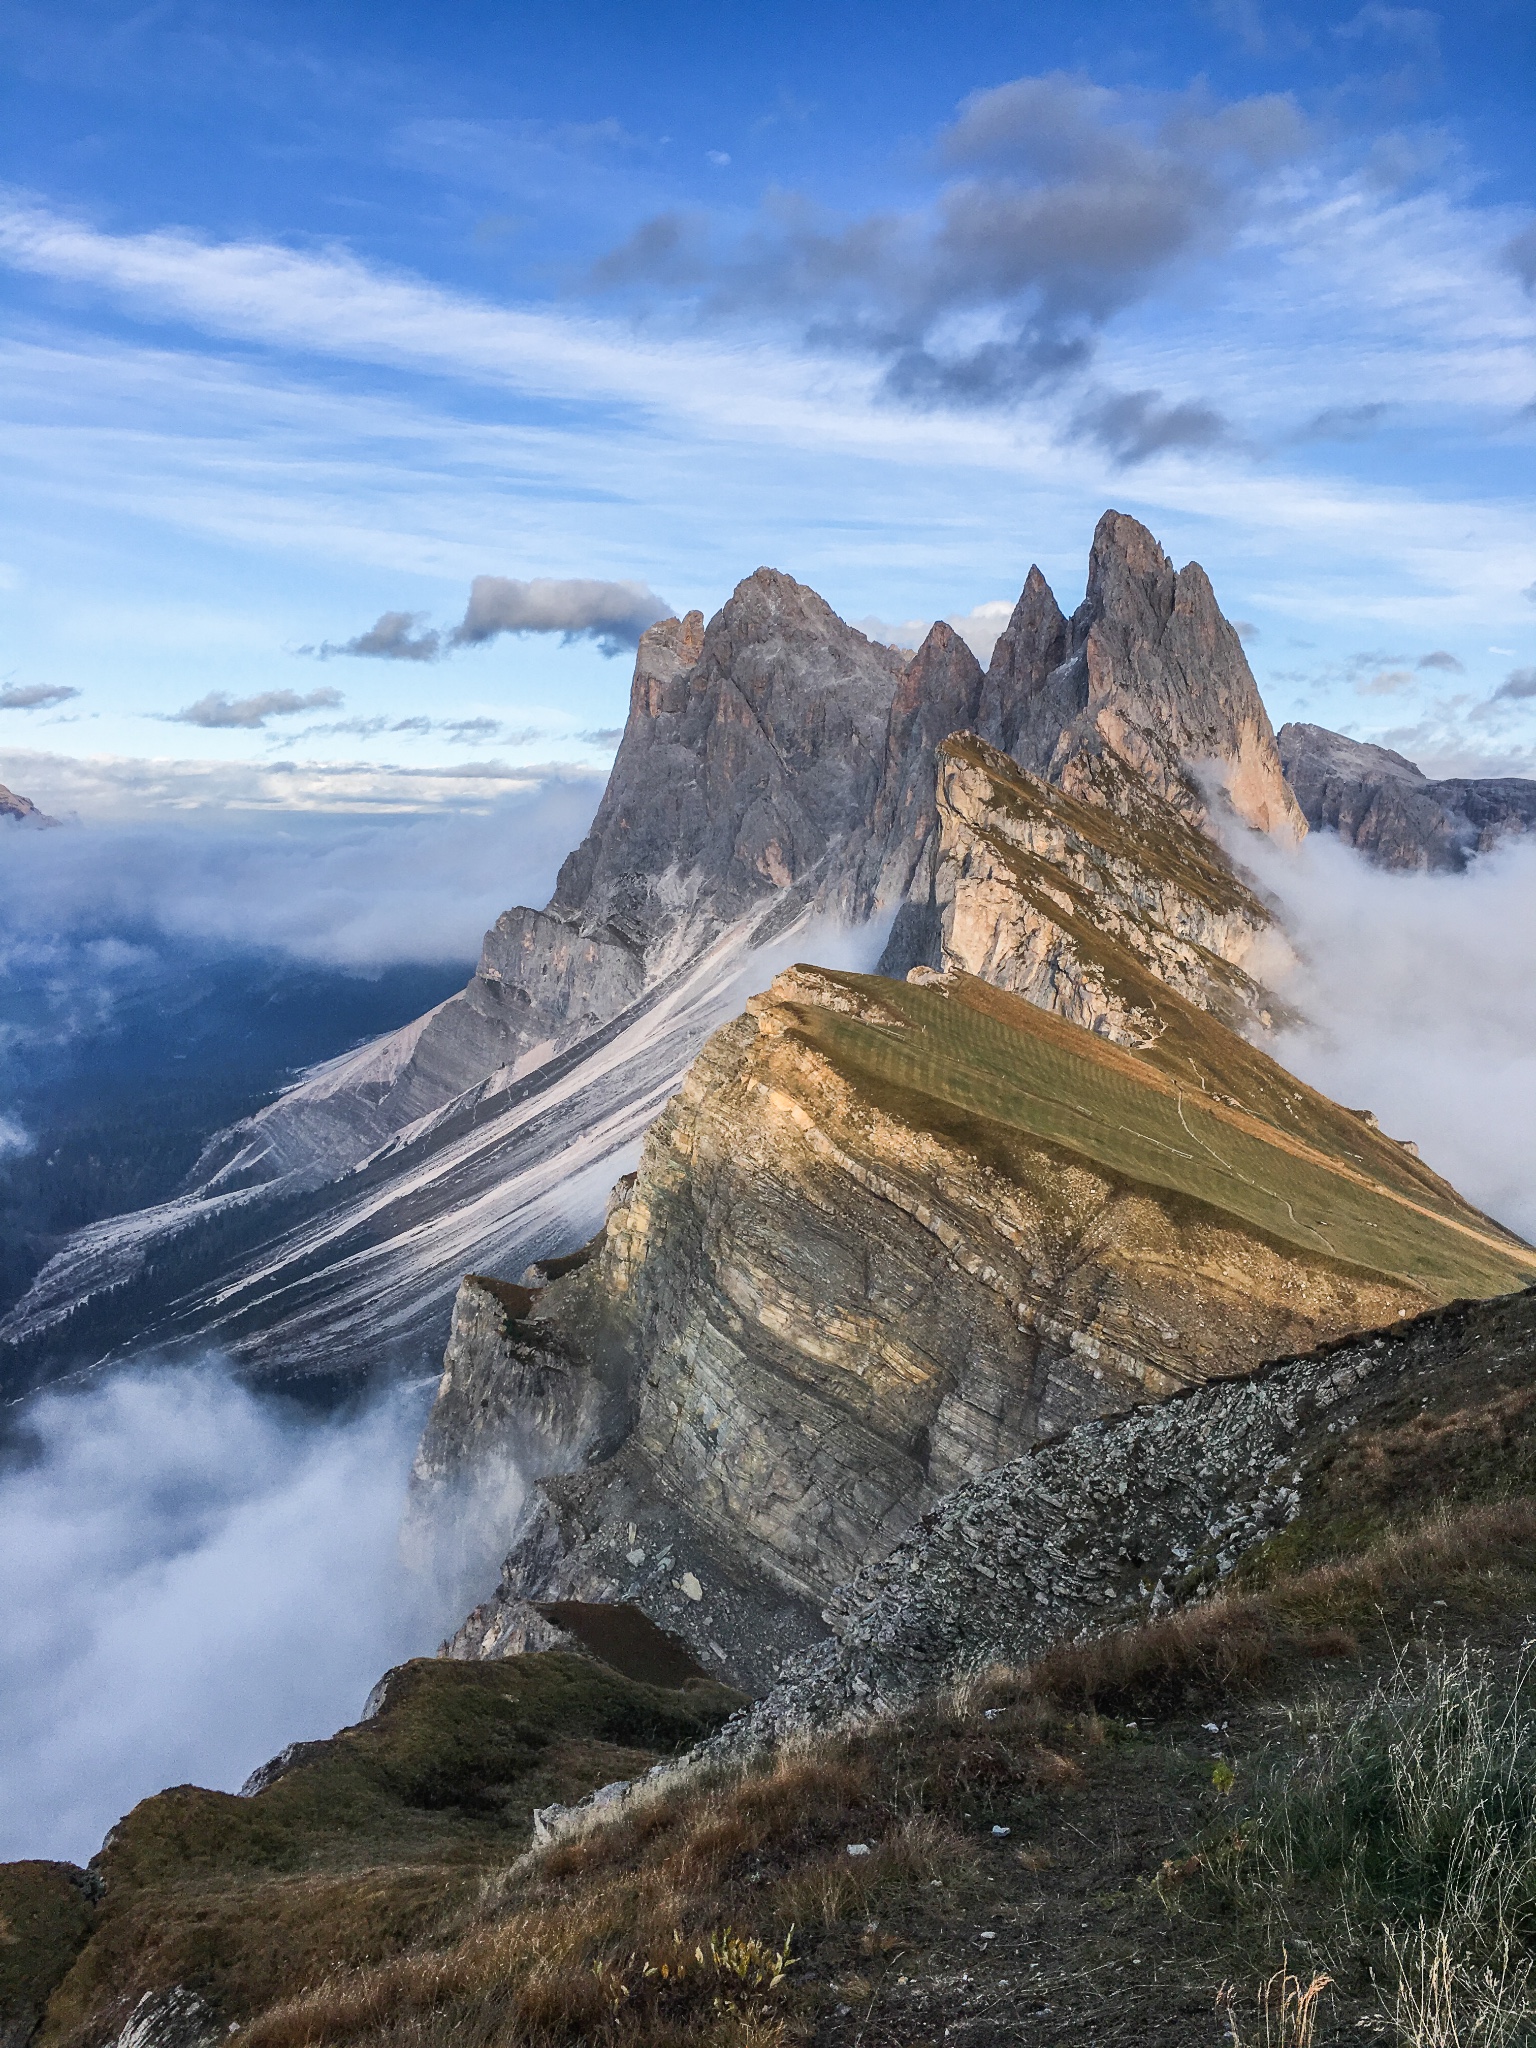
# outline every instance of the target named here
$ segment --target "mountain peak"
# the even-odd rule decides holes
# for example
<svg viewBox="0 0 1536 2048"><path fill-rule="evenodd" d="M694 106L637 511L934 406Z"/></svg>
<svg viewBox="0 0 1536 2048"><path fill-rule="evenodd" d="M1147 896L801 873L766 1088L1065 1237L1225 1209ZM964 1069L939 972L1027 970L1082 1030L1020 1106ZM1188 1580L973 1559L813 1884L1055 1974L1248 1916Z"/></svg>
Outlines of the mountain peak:
<svg viewBox="0 0 1536 2048"><path fill-rule="evenodd" d="M1107 751L1118 756L1193 822L1210 829L1212 782L1224 793L1220 801L1252 828L1290 840L1303 836L1306 824L1286 783L1274 734L1237 634L1219 608L1208 575L1197 562L1177 571L1153 534L1132 516L1110 509L1098 521L1091 549L1086 596L1069 623L1063 620L1043 576L1033 569L989 671L981 734L1046 780L1093 798L1093 777L1078 765Z"/></svg>

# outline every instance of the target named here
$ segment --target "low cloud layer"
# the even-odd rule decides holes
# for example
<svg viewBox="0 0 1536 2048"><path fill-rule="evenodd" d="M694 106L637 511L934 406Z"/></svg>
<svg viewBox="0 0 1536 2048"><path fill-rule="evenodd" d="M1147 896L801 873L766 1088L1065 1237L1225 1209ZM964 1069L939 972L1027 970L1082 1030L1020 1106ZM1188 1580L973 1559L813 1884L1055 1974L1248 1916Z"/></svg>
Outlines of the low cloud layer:
<svg viewBox="0 0 1536 2048"><path fill-rule="evenodd" d="M198 1368L147 1370L117 1376L87 1392L45 1396L24 1417L34 1457L0 1471L0 1570L6 1626L0 1633L0 1687L7 1702L7 1739L0 1757L0 1858L46 1857L86 1862L113 1821L142 1797L179 1782L236 1791L250 1771L292 1740L325 1736L358 1717L371 1684L395 1661L430 1650L453 1612L439 1591L404 1568L397 1539L410 1456L425 1412L426 1389L398 1395L358 1417L318 1424L281 1405L255 1399L211 1361Z"/></svg>
<svg viewBox="0 0 1536 2048"><path fill-rule="evenodd" d="M79 696L81 691L69 685L10 685L0 689L0 710L12 709L29 710L51 707Z"/></svg>
<svg viewBox="0 0 1536 2048"><path fill-rule="evenodd" d="M337 707L343 702L342 693L333 688L323 687L305 693L283 690L268 691L237 700L222 692L213 692L169 717L170 721L210 729L262 729L269 718L290 716L310 710Z"/></svg>
<svg viewBox="0 0 1536 2048"><path fill-rule="evenodd" d="M1285 1037L1275 1051L1283 1063L1336 1100L1375 1111L1391 1136L1415 1140L1425 1159L1473 1202L1528 1238L1536 1239L1536 1051L1530 1031L1531 990L1536 986L1536 845L1517 842L1476 861L1464 875L1402 875L1373 868L1331 834L1318 833L1292 857L1248 837L1236 850L1280 899L1305 960L1287 994L1316 1025Z"/></svg>
<svg viewBox="0 0 1536 2048"><path fill-rule="evenodd" d="M644 583L580 578L527 580L486 575L473 579L463 620L447 632L425 625L426 614L392 611L382 614L372 627L347 642L303 650L327 658L338 655L418 662L433 661L454 650L481 645L503 634L559 634L566 643L588 638L610 657L634 648L647 627L672 614L672 608Z"/></svg>
<svg viewBox="0 0 1536 2048"><path fill-rule="evenodd" d="M487 782L485 807L362 816L288 812L271 819L227 814L137 823L84 825L47 833L0 833L0 945L66 937L106 941L146 933L284 951L298 958L360 969L406 961L470 961L494 918L511 904L546 902L563 856L582 839L599 799L600 775L550 775L510 794Z"/></svg>

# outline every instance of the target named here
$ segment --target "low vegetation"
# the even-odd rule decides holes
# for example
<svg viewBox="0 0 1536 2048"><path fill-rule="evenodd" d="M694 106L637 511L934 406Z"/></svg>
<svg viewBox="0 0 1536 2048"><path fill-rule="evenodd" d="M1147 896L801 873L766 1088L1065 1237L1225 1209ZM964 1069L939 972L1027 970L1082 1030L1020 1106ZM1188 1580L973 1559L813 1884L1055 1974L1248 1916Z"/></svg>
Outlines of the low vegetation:
<svg viewBox="0 0 1536 2048"><path fill-rule="evenodd" d="M1525 1646L1536 1597L1536 1476L1528 1422L1536 1387L1526 1301L1479 1309L1434 1382L1421 1377L1313 1464L1298 1521L1249 1556L1217 1595L1127 1630L1057 1648L1026 1670L991 1672L911 1713L804 1741L750 1770L665 1777L616 1816L541 1851L530 1848L531 1809L637 1772L717 1725L736 1697L715 1685L646 1686L562 1652L478 1666L424 1659L392 1676L377 1718L302 1751L253 1799L177 1788L129 1814L88 1876L55 1866L10 1866L0 1897L13 1937L30 1911L37 1938L0 1944L18 1998L50 1999L36 2048L102 2048L143 1991L187 1984L254 2048L360 2048L372 2043L538 2048L593 2041L647 2048L894 2048L959 2039L1123 2048L1317 2048L1375 2038L1402 2048L1515 2048L1536 2038L1536 1654Z"/></svg>

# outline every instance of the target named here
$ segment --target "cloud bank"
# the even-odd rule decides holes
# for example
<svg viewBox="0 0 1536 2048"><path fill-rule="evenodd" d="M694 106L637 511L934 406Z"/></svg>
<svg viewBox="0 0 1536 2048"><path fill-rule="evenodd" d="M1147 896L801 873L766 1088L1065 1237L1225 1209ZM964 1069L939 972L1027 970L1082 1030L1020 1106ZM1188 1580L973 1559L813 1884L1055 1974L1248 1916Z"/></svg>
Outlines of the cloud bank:
<svg viewBox="0 0 1536 2048"><path fill-rule="evenodd" d="M7 1740L0 1754L0 1858L45 1857L85 1862L115 1819L143 1796L185 1781L236 1791L250 1771L292 1740L324 1736L359 1716L370 1685L395 1661L430 1650L453 1611L431 1585L406 1572L396 1539L411 1457L428 1391L400 1393L358 1417L319 1423L243 1390L210 1360L199 1368L148 1370L117 1376L85 1393L45 1395L24 1417L33 1457L0 1471L0 1582L7 1625L0 1633L0 1687L7 1701Z"/></svg>
<svg viewBox="0 0 1536 2048"><path fill-rule="evenodd" d="M560 862L590 824L603 784L598 775L547 776L510 795L487 783L485 808L432 810L359 817L287 812L272 818L222 814L0 835L0 946L72 937L115 940L143 933L283 951L297 958L363 970L396 962L471 961L493 919L512 903L542 904L551 893Z"/></svg>
<svg viewBox="0 0 1536 2048"><path fill-rule="evenodd" d="M1287 994L1317 1026L1285 1036L1274 1050L1282 1063L1339 1102L1374 1110L1391 1136L1417 1141L1424 1158L1479 1207L1536 1241L1536 1050L1530 1030L1531 989L1536 988L1536 845L1518 841L1479 859L1462 875L1402 875L1374 869L1331 834L1319 833L1290 856L1248 838L1234 850L1280 899L1305 959Z"/></svg>

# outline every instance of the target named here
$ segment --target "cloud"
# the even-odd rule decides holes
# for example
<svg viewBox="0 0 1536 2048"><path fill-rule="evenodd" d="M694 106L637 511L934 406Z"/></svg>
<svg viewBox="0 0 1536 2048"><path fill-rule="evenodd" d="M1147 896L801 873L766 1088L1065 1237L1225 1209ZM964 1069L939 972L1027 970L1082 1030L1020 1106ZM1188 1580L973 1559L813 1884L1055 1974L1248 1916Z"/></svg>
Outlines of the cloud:
<svg viewBox="0 0 1536 2048"><path fill-rule="evenodd" d="M624 727L607 727L577 733L576 737L584 743L599 747L607 747L616 746L623 737Z"/></svg>
<svg viewBox="0 0 1536 2048"><path fill-rule="evenodd" d="M1383 5L1373 1L1365 5L1348 21L1335 27L1334 34L1344 40L1373 40L1399 45L1425 58L1438 55L1440 20L1439 14L1426 9Z"/></svg>
<svg viewBox="0 0 1536 2048"><path fill-rule="evenodd" d="M1385 402L1375 401L1351 406L1337 406L1326 408L1315 415L1293 438L1298 441L1325 440L1351 442L1367 439L1389 408Z"/></svg>
<svg viewBox="0 0 1536 2048"><path fill-rule="evenodd" d="M212 1358L195 1367L120 1374L84 1393L44 1396L21 1419L33 1456L0 1474L0 1560L7 1624L0 1636L0 1686L7 1701L7 1738L0 1761L0 1856L88 1860L119 1815L163 1786L189 1782L235 1791L249 1772L292 1740L325 1736L358 1717L370 1685L395 1661L428 1652L453 1611L434 1586L407 1574L396 1541L410 1458L422 1419L422 1391L404 1392L355 1417L319 1424L235 1384Z"/></svg>
<svg viewBox="0 0 1536 2048"><path fill-rule="evenodd" d="M71 935L82 943L140 934L273 950L343 968L473 959L485 930L511 902L546 902L562 860L590 825L606 777L601 770L508 769L478 762L411 775L396 769L283 770L275 764L211 764L178 777L149 762L137 784L125 773L130 798L157 797L172 813L102 820L47 833L10 833L0 839L0 945ZM266 790L291 780L311 792L309 805L259 805ZM59 811L70 794L87 794L80 763L80 780L35 779Z"/></svg>
<svg viewBox="0 0 1536 2048"><path fill-rule="evenodd" d="M1479 1206L1529 1238L1536 1237L1536 1050L1530 1033L1530 991L1536 984L1536 922L1528 914L1536 889L1536 843L1518 840L1480 858L1462 875L1408 875L1375 869L1331 834L1314 834L1291 854L1248 835L1241 855L1280 902L1303 959L1284 992L1316 1025L1283 1037L1273 1051L1287 1067L1340 1102L1374 1110L1390 1135L1418 1142L1425 1160Z"/></svg>
<svg viewBox="0 0 1536 2048"><path fill-rule="evenodd" d="M0 690L0 709L32 709L48 707L79 696L81 691L73 687L61 685L10 685Z"/></svg>
<svg viewBox="0 0 1536 2048"><path fill-rule="evenodd" d="M1212 447L1228 438L1228 424L1218 412L1203 404L1186 401L1163 406L1161 392L1155 389L1106 395L1078 412L1072 424L1072 431L1081 438L1094 440L1122 465L1134 465L1168 450L1194 450Z"/></svg>
<svg viewBox="0 0 1536 2048"><path fill-rule="evenodd" d="M718 168L729 166L731 159L729 153L717 150L706 151L706 160L712 165Z"/></svg>
<svg viewBox="0 0 1536 2048"><path fill-rule="evenodd" d="M1506 264L1521 279L1527 290L1536 291L1536 222L1515 235L1504 247L1503 254Z"/></svg>
<svg viewBox="0 0 1536 2048"><path fill-rule="evenodd" d="M1242 619L1233 619L1229 621L1240 640L1246 644L1261 637L1260 628L1254 622Z"/></svg>
<svg viewBox="0 0 1536 2048"><path fill-rule="evenodd" d="M316 650L322 659L337 655L413 661L434 661L441 651L440 636L436 630L416 631L426 615L388 610L367 631L342 644L324 643Z"/></svg>
<svg viewBox="0 0 1536 2048"><path fill-rule="evenodd" d="M1521 594L1530 602L1536 605L1536 581L1533 581L1531 585L1525 587Z"/></svg>
<svg viewBox="0 0 1536 2048"><path fill-rule="evenodd" d="M447 638L452 647L477 646L503 633L561 633L567 642L582 638L593 639L605 654L617 655L636 646L645 628L672 614L670 607L643 583L577 579L535 579L528 581L496 576L474 577L464 618Z"/></svg>
<svg viewBox="0 0 1536 2048"><path fill-rule="evenodd" d="M945 622L954 629L983 664L989 661L997 640L1012 615L1015 600L1000 599L981 602L966 613L946 615ZM930 618L914 618L899 622L888 621L872 615L850 622L869 639L888 646L914 651L920 646L935 622Z"/></svg>
<svg viewBox="0 0 1536 2048"><path fill-rule="evenodd" d="M482 644L502 633L560 633L568 644L582 638L593 640L607 656L634 648L645 628L672 614L672 608L643 583L594 579L517 579L485 575L473 578L463 621L446 634L422 626L426 614L386 611L368 631L342 644L327 642L297 650L324 659L337 655L431 662L456 649Z"/></svg>
<svg viewBox="0 0 1536 2048"><path fill-rule="evenodd" d="M14 1117L0 1112L0 1159L24 1155L33 1149L33 1138Z"/></svg>
<svg viewBox="0 0 1536 2048"><path fill-rule="evenodd" d="M1460 674L1465 672L1464 665L1460 659L1448 650L1438 649L1420 656L1415 666L1421 670L1437 670Z"/></svg>
<svg viewBox="0 0 1536 2048"><path fill-rule="evenodd" d="M175 714L167 714L169 721L211 729L261 729L269 717L293 715L307 710L338 706L344 701L340 691L323 687L303 694L288 690L267 691L242 699L233 699L225 692L213 692Z"/></svg>
<svg viewBox="0 0 1536 2048"><path fill-rule="evenodd" d="M1494 695L1494 701L1525 701L1536 697L1536 667L1527 666L1513 670Z"/></svg>
<svg viewBox="0 0 1536 2048"><path fill-rule="evenodd" d="M1357 681L1355 685L1356 694L1368 697L1395 695L1413 686L1415 679L1414 672L1404 669L1387 669L1379 671L1368 679Z"/></svg>
<svg viewBox="0 0 1536 2048"><path fill-rule="evenodd" d="M871 353L884 361L890 395L923 405L995 406L1081 370L1092 356L1094 331L1179 262L1228 247L1243 218L1257 177L1307 147L1307 124L1289 96L1269 95L1221 105L1200 88L1181 95L1110 91L1075 75L1023 77L969 97L937 141L936 160L945 181L928 207L839 219L796 194L771 193L748 230L718 239L707 216L674 212L653 215L591 269L587 283L599 292L692 294L707 318L753 315L795 320L816 343Z"/></svg>

